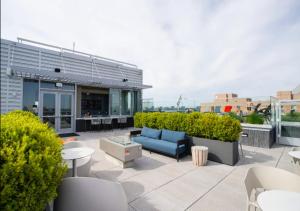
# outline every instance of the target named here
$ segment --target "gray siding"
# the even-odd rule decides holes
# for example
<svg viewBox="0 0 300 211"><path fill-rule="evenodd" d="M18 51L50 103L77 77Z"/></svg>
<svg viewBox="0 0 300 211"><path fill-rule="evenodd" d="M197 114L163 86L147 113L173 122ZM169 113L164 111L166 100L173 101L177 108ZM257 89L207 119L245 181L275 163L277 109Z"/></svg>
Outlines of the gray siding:
<svg viewBox="0 0 300 211"><path fill-rule="evenodd" d="M142 70L117 63L98 59L92 60L90 57L64 52L63 53L56 51L7 40L1 39L1 113L16 109L22 109L22 79L7 76L6 72L10 65L13 66L23 67L36 69L42 72L54 71L54 68L61 68L61 71L65 73L72 73L81 76L92 76L95 78L100 78L121 80L127 78L129 82L132 82L138 84L142 84L143 80L142 74Z"/></svg>
<svg viewBox="0 0 300 211"><path fill-rule="evenodd" d="M1 104L0 102L1 109L1 113L3 113L7 112L11 110L20 109L22 108L22 79L16 78L9 78L6 73L9 66L10 62L12 59L12 53L10 47L8 43L1 40Z"/></svg>

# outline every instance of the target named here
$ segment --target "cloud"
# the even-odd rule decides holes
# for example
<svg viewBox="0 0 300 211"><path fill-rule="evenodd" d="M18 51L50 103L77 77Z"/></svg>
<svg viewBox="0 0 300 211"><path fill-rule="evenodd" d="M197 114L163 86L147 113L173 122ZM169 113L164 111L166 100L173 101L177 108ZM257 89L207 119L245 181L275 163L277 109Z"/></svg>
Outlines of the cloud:
<svg viewBox="0 0 300 211"><path fill-rule="evenodd" d="M198 103L211 100L215 92L234 92L246 97L274 95L276 91L283 89L288 90L299 84L300 68L300 2L291 0L282 1L278 0L206 1L165 1L135 0L123 1L119 0L105 1L94 0L86 1L57 0L47 1L32 0L22 1L11 0L2 2L2 37L14 40L18 36L71 48L72 42L76 40L76 49L137 64L144 72L144 83L153 85L153 89L145 90L144 98L153 98L157 104L174 104L181 93L188 102Z"/></svg>

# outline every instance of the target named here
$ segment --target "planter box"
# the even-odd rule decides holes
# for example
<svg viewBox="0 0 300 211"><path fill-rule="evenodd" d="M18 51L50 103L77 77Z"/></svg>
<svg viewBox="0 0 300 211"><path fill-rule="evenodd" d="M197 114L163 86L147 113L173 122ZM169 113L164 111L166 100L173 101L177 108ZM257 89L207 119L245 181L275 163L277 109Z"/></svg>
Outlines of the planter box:
<svg viewBox="0 0 300 211"><path fill-rule="evenodd" d="M201 146L205 146L208 147L208 160L209 160L229 165L233 166L237 163L239 159L238 142L224 142L217 140L213 140L202 138L194 137L190 137L191 143L193 145Z"/></svg>
<svg viewBox="0 0 300 211"><path fill-rule="evenodd" d="M241 143L244 145L265 148L271 148L275 141L275 128L274 128L270 125L266 125L248 124L242 124L242 128L243 128L242 134L240 138Z"/></svg>

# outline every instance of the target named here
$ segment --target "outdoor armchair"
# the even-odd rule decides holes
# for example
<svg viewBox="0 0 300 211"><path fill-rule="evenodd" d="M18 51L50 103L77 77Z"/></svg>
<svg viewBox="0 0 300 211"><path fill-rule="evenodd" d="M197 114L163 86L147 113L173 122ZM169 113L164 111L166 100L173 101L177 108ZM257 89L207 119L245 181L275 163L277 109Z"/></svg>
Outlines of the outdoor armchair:
<svg viewBox="0 0 300 211"><path fill-rule="evenodd" d="M58 197L54 201L54 211L127 211L128 209L127 198L121 184L114 182L100 179L96 178L86 177L70 177L64 179L58 190Z"/></svg>
<svg viewBox="0 0 300 211"><path fill-rule="evenodd" d="M297 175L285 170L277 168L264 166L260 166L258 167L253 167L249 168L244 181L245 187L247 192L248 202L248 209L249 211L251 206L258 208L257 199L258 194L264 191L273 189L291 191L296 192L300 192L300 176Z"/></svg>

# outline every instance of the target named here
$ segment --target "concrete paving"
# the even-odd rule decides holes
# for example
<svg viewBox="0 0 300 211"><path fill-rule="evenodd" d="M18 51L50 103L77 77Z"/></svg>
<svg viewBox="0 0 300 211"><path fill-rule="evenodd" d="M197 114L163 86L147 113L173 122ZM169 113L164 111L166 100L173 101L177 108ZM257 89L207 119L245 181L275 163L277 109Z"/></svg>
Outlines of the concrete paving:
<svg viewBox="0 0 300 211"><path fill-rule="evenodd" d="M129 130L123 129L103 132L92 132L78 133L77 140L85 142L87 146L93 147L97 150L93 156L93 163L91 169L91 176L103 179L120 182L124 188L128 199L129 210L135 211L166 210L229 211L237 211L246 210L246 194L243 181L248 168L252 166L263 165L281 168L295 173L299 173L292 163L290 158L287 154L291 149L291 147L278 145L274 145L272 149L266 149L243 146L244 154L236 166L230 166L208 161L207 166L201 167L197 167L192 164L191 156L186 156L178 162L174 158L159 154L143 150L143 156L135 161L135 165L131 168L123 169L106 160L103 151L99 149L99 142L101 138L105 137L128 134Z"/></svg>

